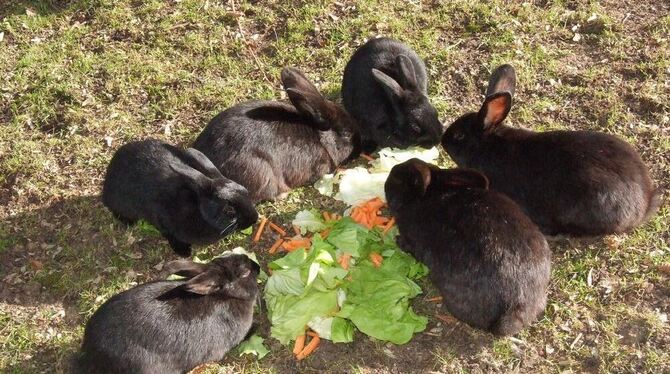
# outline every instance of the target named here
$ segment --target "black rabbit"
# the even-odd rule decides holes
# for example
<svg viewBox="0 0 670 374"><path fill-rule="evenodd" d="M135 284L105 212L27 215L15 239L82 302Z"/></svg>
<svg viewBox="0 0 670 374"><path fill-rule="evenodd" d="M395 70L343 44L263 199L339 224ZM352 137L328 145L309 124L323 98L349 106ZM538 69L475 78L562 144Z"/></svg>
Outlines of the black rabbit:
<svg viewBox="0 0 670 374"><path fill-rule="evenodd" d="M391 38L377 38L369 41L358 49L345 67L342 85L342 97L345 108L360 123L363 151L370 152L379 147L391 147L406 148L413 145L429 148L439 143L443 129L435 109L430 103L427 94L427 76L425 66L420 57L407 45Z"/></svg>
<svg viewBox="0 0 670 374"><path fill-rule="evenodd" d="M324 98L313 84L298 69L286 67L281 71L281 78L291 103L276 101L256 101L239 104L226 110L213 118L196 140L194 146L210 158L223 174L246 187L254 201L273 200L283 197L293 188L311 183L327 173L332 171L341 163L359 152L359 138L357 125L342 107Z"/></svg>
<svg viewBox="0 0 670 374"><path fill-rule="evenodd" d="M464 169L443 170L417 159L411 159L393 168L384 186L390 209L397 221L399 232L398 245L430 268L431 279L443 296L443 303L452 315L472 326L489 331L497 335L512 335L535 321L545 308L547 288L550 276L551 254L546 240L535 224L525 215L517 204L503 194L488 189L488 181L484 175L474 170Z"/></svg>
<svg viewBox="0 0 670 374"><path fill-rule="evenodd" d="M181 275L191 279L176 281L159 281L142 284L112 297L95 312L86 325L81 351L73 370L78 373L183 373L203 363L221 360L228 351L242 341L251 327L254 307L258 292L257 278L260 266L244 255L232 254L212 260L209 264L194 263L188 260L179 260L166 264L166 272Z"/></svg>
<svg viewBox="0 0 670 374"><path fill-rule="evenodd" d="M514 69L509 65L503 65L495 70L490 80L483 106L478 113L469 113L456 120L443 135L442 146L459 166L480 170L489 178L492 188L506 194L520 204L545 234L593 235L624 232L642 223L655 213L660 203L661 189L655 189L646 167L633 147L613 135L589 131L552 131L537 133L532 131L512 128L501 124L510 111L516 78Z"/></svg>
<svg viewBox="0 0 670 374"><path fill-rule="evenodd" d="M256 222L258 215L246 189L240 185L222 176L218 169L201 152L190 148L185 151L157 140L151 139L125 144L117 150L108 167L103 187L102 200L118 219L129 225L142 218L156 227L168 241L177 254L187 257L191 254L190 244L211 244L238 228L245 228Z"/></svg>

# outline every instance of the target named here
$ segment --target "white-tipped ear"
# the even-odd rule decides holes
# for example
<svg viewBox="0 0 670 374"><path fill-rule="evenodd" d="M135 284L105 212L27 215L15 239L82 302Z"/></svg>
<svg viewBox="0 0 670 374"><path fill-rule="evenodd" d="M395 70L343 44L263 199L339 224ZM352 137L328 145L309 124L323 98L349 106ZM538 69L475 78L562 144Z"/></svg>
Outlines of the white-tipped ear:
<svg viewBox="0 0 670 374"><path fill-rule="evenodd" d="M402 88L397 81L388 75L377 69L372 68L372 73L374 78L384 89L387 94L392 99L397 99L401 97L403 92Z"/></svg>

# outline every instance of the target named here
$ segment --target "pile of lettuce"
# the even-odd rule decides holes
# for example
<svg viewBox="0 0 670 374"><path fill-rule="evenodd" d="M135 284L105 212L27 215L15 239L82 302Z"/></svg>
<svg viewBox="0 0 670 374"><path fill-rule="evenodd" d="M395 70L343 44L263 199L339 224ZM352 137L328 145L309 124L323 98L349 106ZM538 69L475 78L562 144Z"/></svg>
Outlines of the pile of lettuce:
<svg viewBox="0 0 670 374"><path fill-rule="evenodd" d="M421 288L413 281L426 275L428 271L426 267L398 248L393 239L397 232L395 228L384 234L379 228L368 229L358 224L348 217L335 221L324 222L316 212L302 210L293 222L304 233L313 233L311 247L298 249L270 263L271 275L267 281L264 293L271 325L271 335L285 345L304 333L307 326L318 333L320 337L337 343L352 342L355 328L374 338L398 344L404 344L412 338L413 334L425 330L427 319L416 314L410 306L410 300L421 293ZM369 254L374 251L382 255L384 259L380 267L375 267L369 259ZM347 271L336 260L344 254L351 255L350 265ZM327 229L329 233L323 240L319 232Z"/></svg>
<svg viewBox="0 0 670 374"><path fill-rule="evenodd" d="M412 158L417 158L429 163L434 163L440 155L437 148L426 149L418 147L411 147L406 149L384 148L378 152L378 157L371 164L369 168L359 167L345 170L336 174L327 174L313 185L321 194L333 197L350 205L356 205L376 197L380 198L385 201L384 184L392 167ZM338 193L334 192L334 185L338 185Z"/></svg>

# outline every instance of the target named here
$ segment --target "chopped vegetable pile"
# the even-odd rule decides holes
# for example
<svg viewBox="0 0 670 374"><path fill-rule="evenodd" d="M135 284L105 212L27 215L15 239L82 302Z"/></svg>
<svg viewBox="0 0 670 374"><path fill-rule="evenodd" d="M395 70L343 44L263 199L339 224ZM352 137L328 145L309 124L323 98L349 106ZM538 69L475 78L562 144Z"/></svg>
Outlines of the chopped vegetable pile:
<svg viewBox="0 0 670 374"><path fill-rule="evenodd" d="M293 352L301 360L315 350L322 338L341 344L353 341L355 328L376 339L402 344L408 342L415 333L425 330L427 319L414 313L410 305L410 300L421 293L421 288L413 281L428 274L427 268L399 249L393 239L397 232L391 218L384 217L379 213L384 204L380 199L376 198L351 209L351 216L343 217L334 214L305 210L298 213L293 222L296 235L291 238L281 238L269 249L273 254L282 249L289 254L269 264L270 275L265 286L265 297L271 326L271 335L285 345L295 340Z"/></svg>

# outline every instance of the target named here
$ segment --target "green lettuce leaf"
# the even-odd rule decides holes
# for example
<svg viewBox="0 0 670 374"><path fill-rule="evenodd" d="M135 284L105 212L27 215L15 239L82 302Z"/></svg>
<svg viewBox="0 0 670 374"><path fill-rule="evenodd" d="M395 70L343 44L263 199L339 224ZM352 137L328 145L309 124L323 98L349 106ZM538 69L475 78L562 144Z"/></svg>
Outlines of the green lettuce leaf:
<svg viewBox="0 0 670 374"><path fill-rule="evenodd" d="M264 346L263 342L263 338L255 334L246 340L239 344L237 348L240 356L247 354L251 354L256 355L260 359L266 356L270 351Z"/></svg>
<svg viewBox="0 0 670 374"><path fill-rule="evenodd" d="M292 295L282 296L266 297L270 314L271 330L271 336L277 339L283 344L287 344L299 335L304 333L305 327L308 323L316 317L333 316L337 311L337 295L336 291L322 292L314 290L301 297Z"/></svg>
<svg viewBox="0 0 670 374"><path fill-rule="evenodd" d="M313 210L305 210L298 212L295 218L292 222L292 224L300 228L301 234L305 234L308 232L317 232L321 231L326 228L326 226L320 215L317 211Z"/></svg>

